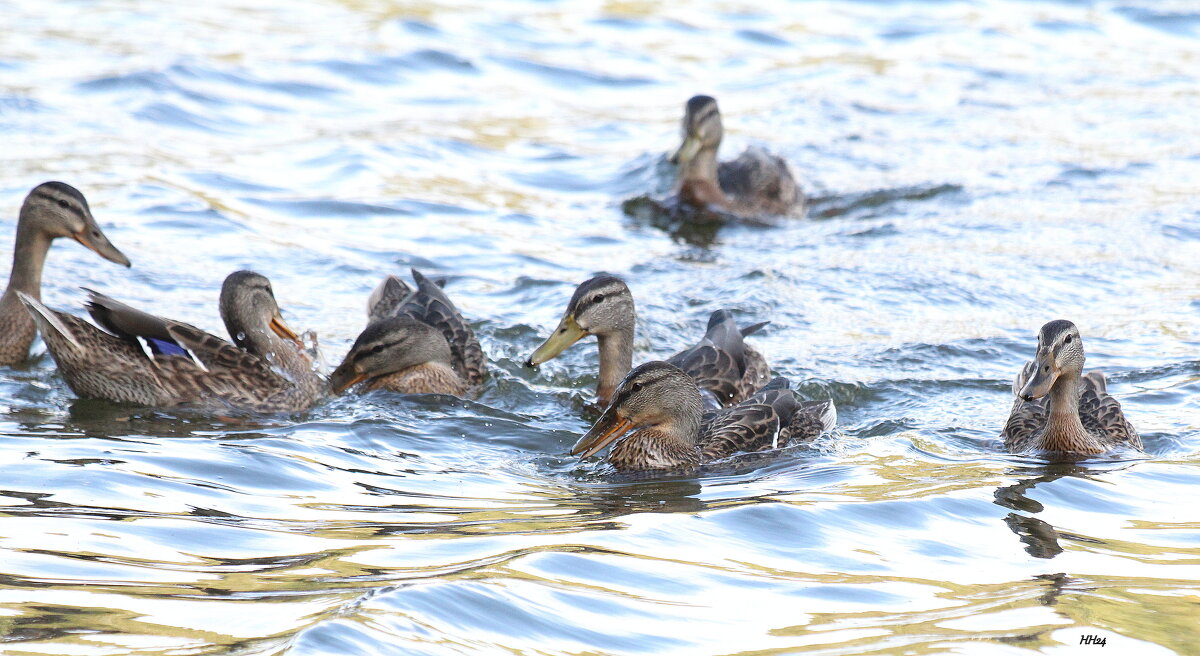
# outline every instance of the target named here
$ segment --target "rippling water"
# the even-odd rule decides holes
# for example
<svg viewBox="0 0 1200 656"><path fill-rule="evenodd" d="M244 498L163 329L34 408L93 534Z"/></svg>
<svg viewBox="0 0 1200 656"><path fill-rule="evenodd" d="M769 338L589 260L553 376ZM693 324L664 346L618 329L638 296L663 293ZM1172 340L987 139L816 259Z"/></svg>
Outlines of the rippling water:
<svg viewBox="0 0 1200 656"><path fill-rule="evenodd" d="M381 276L414 266L449 279L447 290L479 331L493 374L478 401L372 394L327 401L306 414L238 423L74 399L40 345L28 365L0 369L0 651L6 654L749 653L1197 653L1200 643L1200 217L1200 13L1193 2L613 2L160 2L5 3L0 62L0 257L8 257L19 202L34 183L59 178L82 188L109 236L135 263L124 271L67 242L51 250L43 296L51 306L79 309L85 284L149 310L217 330L216 293L226 273L249 266L269 276L291 324L318 330L328 359L338 361L364 324L364 299ZM628 480L564 455L586 424L597 355L590 344L532 372L519 364L556 322L576 282L601 269L628 277L641 310L637 359L668 355L696 338L713 308L732 307L743 321L772 320L754 342L807 397L836 399L842 426L813 446L748 457L691 476ZM1145 438L1147 455L1057 465L1003 454L996 439L1010 404L1009 384L1045 321L1064 316L1081 326L1090 357ZM697 91L716 94L725 113L727 158L748 144L767 144L792 162L814 202L808 221L687 229L655 215L684 100ZM1105 648L1078 645L1085 634L1106 637Z"/></svg>

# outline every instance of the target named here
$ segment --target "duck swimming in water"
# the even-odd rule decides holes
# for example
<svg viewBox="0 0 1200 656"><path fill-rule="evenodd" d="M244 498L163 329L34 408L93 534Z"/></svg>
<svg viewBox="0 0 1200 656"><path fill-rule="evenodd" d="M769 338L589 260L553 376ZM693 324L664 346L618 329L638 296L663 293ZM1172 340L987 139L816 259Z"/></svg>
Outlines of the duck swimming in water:
<svg viewBox="0 0 1200 656"><path fill-rule="evenodd" d="M837 412L832 401L802 402L797 400L784 379L778 378L744 401L730 407L705 413L699 389L691 377L674 365L661 361L651 361L632 369L616 389L612 401L592 427L572 448L571 454L589 458L612 444L607 460L620 471L688 469L741 452L754 452L783 446L794 440L809 440L834 427Z"/></svg>
<svg viewBox="0 0 1200 656"><path fill-rule="evenodd" d="M1013 453L1045 452L1069 455L1097 455L1120 446L1142 449L1142 439L1125 417L1119 402L1107 393L1104 374L1098 371L1082 374L1085 358L1082 341L1077 327L1068 320L1055 320L1041 327L1035 360L1026 363L1014 382L1012 389L1016 397L1002 435L1006 448Z"/></svg>
<svg viewBox="0 0 1200 656"><path fill-rule="evenodd" d="M718 164L717 153L723 137L723 126L716 100L709 96L697 95L687 101L682 126L683 142L670 159L679 168L674 192L680 201L702 210L712 210L749 218L773 215L803 215L805 208L804 196L784 160L759 148L749 148L736 159Z"/></svg>
<svg viewBox="0 0 1200 656"><path fill-rule="evenodd" d="M556 357L583 337L595 334L600 354L597 399L601 405L611 401L613 391L632 366L636 314L632 294L624 281L612 275L600 275L583 282L577 287L557 328L527 360L527 366L534 367ZM708 407L721 407L742 401L768 382L770 369L762 354L743 342L743 338L762 328L766 322L739 329L729 310L717 310L710 317L705 336L697 344L674 355L668 361L688 373L700 387Z"/></svg>
<svg viewBox="0 0 1200 656"><path fill-rule="evenodd" d="M103 330L73 315L49 309L32 296L21 295L69 387L79 396L158 407L178 406L184 404L262 412L292 412L306 409L325 394L326 383L317 375L300 339L283 321L268 278L251 271L238 271L226 277L220 293L220 312L234 344L188 324L148 314L99 293L89 291L88 311Z"/></svg>
<svg viewBox="0 0 1200 656"><path fill-rule="evenodd" d="M361 382L367 390L386 389L402 393L434 393L464 396L472 388L482 383L486 373L486 359L473 331L440 286L414 269L412 274L418 288L414 291L396 276L389 276L373 292L368 303L369 322L331 377L331 387L337 395Z"/></svg>
<svg viewBox="0 0 1200 656"><path fill-rule="evenodd" d="M0 300L0 365L8 365L24 360L37 332L36 323L22 305L19 293L40 301L41 277L46 256L53 240L60 237L72 238L107 260L129 267L131 262L105 236L93 217L86 199L76 188L61 182L53 181L40 184L27 194L20 210L17 226L12 269L7 288Z"/></svg>

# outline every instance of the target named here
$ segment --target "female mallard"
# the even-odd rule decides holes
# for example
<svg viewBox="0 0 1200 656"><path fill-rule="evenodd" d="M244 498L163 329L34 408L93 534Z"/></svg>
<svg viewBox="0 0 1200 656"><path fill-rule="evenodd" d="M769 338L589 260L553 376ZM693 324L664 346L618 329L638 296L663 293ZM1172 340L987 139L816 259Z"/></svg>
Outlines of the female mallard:
<svg viewBox="0 0 1200 656"><path fill-rule="evenodd" d="M486 360L474 332L439 286L414 269L411 274L418 287L415 292L395 276L389 276L375 289L368 303L369 323L330 378L332 390L338 394L365 380L367 390L386 389L402 393L436 393L463 396L472 387L482 383L486 370Z"/></svg>
<svg viewBox="0 0 1200 656"><path fill-rule="evenodd" d="M659 360L637 366L620 382L612 401L594 425L571 449L572 456L590 457L616 441L606 459L620 471L686 469L740 452L750 452L776 448L793 440L809 440L836 424L836 412L832 401L802 402L797 400L784 379L778 378L740 404L705 414L699 389L691 377L674 365Z"/></svg>
<svg viewBox="0 0 1200 656"><path fill-rule="evenodd" d="M1122 445L1142 449L1141 438L1125 417L1118 401L1107 394L1104 375L1096 370L1082 376L1085 356L1078 328L1067 320L1054 320L1041 327L1035 360L1026 363L1012 386L1016 398L1002 435L1007 449L1013 453L1046 452L1079 455L1096 455Z"/></svg>
<svg viewBox="0 0 1200 656"><path fill-rule="evenodd" d="M25 359L37 331L34 321L22 307L18 294L22 293L34 299L40 299L40 284L45 258L53 240L59 237L71 237L107 260L129 267L131 261L110 243L93 218L86 200L78 190L62 182L51 181L40 184L27 195L20 210L17 227L12 269L7 288L0 300L0 365L9 365Z"/></svg>
<svg viewBox="0 0 1200 656"><path fill-rule="evenodd" d="M609 275L600 275L584 282L577 287L556 330L527 360L527 366L533 367L552 359L583 337L595 334L600 354L597 400L601 404L608 404L619 381L632 367L634 330L636 315L632 293L622 279ZM698 383L709 407L720 407L743 401L767 382L770 371L764 357L741 339L761 329L767 322L739 329L728 310L718 310L711 315L705 336L699 343L671 357L668 362L684 370Z"/></svg>
<svg viewBox="0 0 1200 656"><path fill-rule="evenodd" d="M723 136L723 128L716 100L709 96L697 95L687 102L682 124L683 142L670 159L679 167L675 191L679 200L701 209L712 209L746 217L771 215L804 214L805 200L785 161L758 148L749 148L735 160L718 164L717 151Z"/></svg>
<svg viewBox="0 0 1200 656"><path fill-rule="evenodd" d="M77 395L152 406L174 406L182 404L220 405L256 412L286 412L306 409L324 394L325 388L299 338L283 321L268 279L252 271L239 271L227 276L220 293L220 312L235 345L185 323L162 318L143 312L89 290L88 311L104 331L73 315L51 310L32 297L22 295L67 383Z"/></svg>

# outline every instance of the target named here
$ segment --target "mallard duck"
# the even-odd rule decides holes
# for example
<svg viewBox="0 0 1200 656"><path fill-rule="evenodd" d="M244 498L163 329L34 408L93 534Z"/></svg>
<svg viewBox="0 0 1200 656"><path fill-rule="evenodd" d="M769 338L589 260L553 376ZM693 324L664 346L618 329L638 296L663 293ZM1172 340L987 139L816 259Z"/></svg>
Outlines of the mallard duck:
<svg viewBox="0 0 1200 656"><path fill-rule="evenodd" d="M102 329L67 313L52 310L30 296L21 295L67 383L78 396L161 407L189 404L226 407L255 412L286 412L306 409L325 393L325 384L313 369L313 363L299 337L283 321L268 278L250 271L239 271L227 276L220 293L220 312L234 344L187 324L151 315L90 290L87 310Z"/></svg>
<svg viewBox="0 0 1200 656"><path fill-rule="evenodd" d="M589 431L573 447L570 453L584 457L594 455L616 441L606 459L620 471L686 469L740 452L760 451L785 445L793 440L810 440L836 424L836 409L831 401L799 402L783 378L777 378L745 401L730 407L705 413L699 389L693 379L678 367L664 361L652 361L635 367L619 384L612 401Z"/></svg>
<svg viewBox="0 0 1200 656"><path fill-rule="evenodd" d="M600 275L583 282L577 287L557 328L527 360L527 366L534 367L556 357L577 341L589 335L596 335L600 355L597 400L601 405L608 403L616 386L632 366L633 345L636 314L632 294L623 280L612 275ZM742 338L759 330L769 321L739 329L730 312L718 309L710 317L705 336L697 344L674 355L667 361L687 372L699 384L708 407L721 407L742 401L768 381L770 369L761 353L744 343Z"/></svg>
<svg viewBox="0 0 1200 656"><path fill-rule="evenodd" d="M717 164L717 152L723 136L721 116L714 98L698 94L687 101L682 125L683 143L669 159L679 167L675 191L678 200L701 209L712 209L746 217L773 215L803 214L805 208L805 200L785 161L759 148L748 148L737 159Z"/></svg>
<svg viewBox="0 0 1200 656"><path fill-rule="evenodd" d="M45 258L53 240L60 237L70 237L110 261L129 267L131 263L105 236L96 222L83 195L73 187L62 182L52 181L39 184L26 196L19 213L12 269L7 288L0 300L0 365L8 365L24 360L37 332L35 323L22 306L18 294L23 293L35 299L40 299L40 285Z"/></svg>
<svg viewBox="0 0 1200 656"><path fill-rule="evenodd" d="M402 393L436 393L463 396L472 387L482 383L486 370L486 360L474 332L438 284L413 269L412 274L418 288L414 291L396 276L389 276L373 292L368 302L369 322L331 377L331 387L337 395L364 380L366 390L386 389Z"/></svg>
<svg viewBox="0 0 1200 656"><path fill-rule="evenodd" d="M1068 320L1055 320L1044 325L1040 330L1038 348L1034 360L1026 363L1014 382L1013 391L1016 397L1007 423L1002 433L1006 449L1014 453L1043 452L1083 455L1096 455L1122 445L1142 449L1142 439L1125 417L1118 401L1107 393L1104 374L1097 371L1082 375L1085 358L1082 341L1077 327Z"/></svg>

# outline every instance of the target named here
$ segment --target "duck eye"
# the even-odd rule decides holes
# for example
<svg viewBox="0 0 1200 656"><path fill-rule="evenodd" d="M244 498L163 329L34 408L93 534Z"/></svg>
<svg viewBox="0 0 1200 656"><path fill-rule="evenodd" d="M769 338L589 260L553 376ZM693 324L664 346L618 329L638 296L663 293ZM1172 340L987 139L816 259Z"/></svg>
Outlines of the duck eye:
<svg viewBox="0 0 1200 656"><path fill-rule="evenodd" d="M59 199L57 202L60 207L64 209L66 209L69 207L69 203L65 200Z"/></svg>
<svg viewBox="0 0 1200 656"><path fill-rule="evenodd" d="M385 347L383 344L378 344L369 349L367 353L373 354L377 354L383 351Z"/></svg>
<svg viewBox="0 0 1200 656"><path fill-rule="evenodd" d="M642 389L643 385L641 382L636 382L631 385L631 390L632 392L636 392Z"/></svg>
<svg viewBox="0 0 1200 656"><path fill-rule="evenodd" d="M604 298L604 294L596 294L593 298L593 303L597 303L601 302Z"/></svg>
<svg viewBox="0 0 1200 656"><path fill-rule="evenodd" d="M1068 335L1064 340L1063 344L1068 344L1072 342L1073 337L1072 335Z"/></svg>

